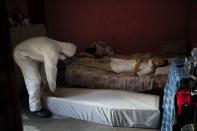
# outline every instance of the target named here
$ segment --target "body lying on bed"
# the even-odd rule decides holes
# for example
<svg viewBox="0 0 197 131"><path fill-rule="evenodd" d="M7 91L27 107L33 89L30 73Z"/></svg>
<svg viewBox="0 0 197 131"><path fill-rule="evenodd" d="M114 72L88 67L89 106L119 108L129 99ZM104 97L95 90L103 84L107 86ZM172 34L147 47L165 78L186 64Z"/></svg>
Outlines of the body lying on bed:
<svg viewBox="0 0 197 131"><path fill-rule="evenodd" d="M153 73L156 68L156 67L160 67L168 64L167 60L166 60L155 58L147 60L142 60L142 58L132 59L126 59L114 58L106 57L101 59L97 59L85 57L86 58L81 58L74 61L73 63L74 65L78 65L87 67L92 68L97 68L106 71L114 72L116 73L131 72L132 77L133 76L137 76L136 75L140 76L148 74Z"/></svg>
<svg viewBox="0 0 197 131"><path fill-rule="evenodd" d="M137 66L135 66L136 65L136 59L132 59L130 60L134 60L133 66L133 69L130 69L126 72L116 73L111 66L111 59L114 58L118 59L129 60L129 58L124 57L120 56L116 56L114 57L105 57L98 59L84 57L86 58L78 58L73 61L70 65L66 66L66 71L63 73L67 76L65 76L64 80L66 80L66 84L69 86L78 86L92 88L112 89L123 90L135 91L136 92L150 90L154 87L155 87L162 90L165 85L167 79L167 75L159 75L157 76L153 73L148 73L150 74L140 76L136 75L131 75L131 73L135 67L137 71L139 71ZM148 60L142 60L139 65L144 63L142 62L148 63ZM137 74L137 72L135 73L135 70L134 73L135 74ZM158 67L161 68L163 67Z"/></svg>

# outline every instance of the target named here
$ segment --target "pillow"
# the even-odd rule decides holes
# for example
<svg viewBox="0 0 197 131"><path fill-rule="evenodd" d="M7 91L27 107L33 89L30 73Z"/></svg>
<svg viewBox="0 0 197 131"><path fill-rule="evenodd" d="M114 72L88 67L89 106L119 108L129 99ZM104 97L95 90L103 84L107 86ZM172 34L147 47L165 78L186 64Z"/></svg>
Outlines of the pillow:
<svg viewBox="0 0 197 131"><path fill-rule="evenodd" d="M169 58L172 57L187 57L185 56L190 55L191 50L190 46L190 42L185 40L179 40L175 41L166 41L162 42L161 51L161 52L160 56L163 57Z"/></svg>
<svg viewBox="0 0 197 131"><path fill-rule="evenodd" d="M156 68L155 73L155 75L168 75L168 73L170 69L170 65L162 67L160 67Z"/></svg>

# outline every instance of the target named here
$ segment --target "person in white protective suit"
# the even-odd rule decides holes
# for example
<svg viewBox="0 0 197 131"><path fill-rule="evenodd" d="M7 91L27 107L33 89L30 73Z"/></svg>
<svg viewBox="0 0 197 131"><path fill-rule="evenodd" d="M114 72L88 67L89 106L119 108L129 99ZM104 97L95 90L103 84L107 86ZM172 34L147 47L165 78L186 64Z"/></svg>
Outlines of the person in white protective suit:
<svg viewBox="0 0 197 131"><path fill-rule="evenodd" d="M66 57L70 57L74 55L76 51L76 47L74 44L70 43L57 41L46 37L36 37L24 41L18 44L15 48L13 53L15 62L17 63L21 70L24 78L29 97L29 103L30 111L31 111L33 115L35 115L39 117L48 117L52 114L48 111L43 109L41 103L41 92L40 88L41 84L41 76L39 67L39 63L43 62L46 74L46 79L48 83L50 91L54 93L55 93L56 87L56 81L57 67L58 59L64 60Z"/></svg>

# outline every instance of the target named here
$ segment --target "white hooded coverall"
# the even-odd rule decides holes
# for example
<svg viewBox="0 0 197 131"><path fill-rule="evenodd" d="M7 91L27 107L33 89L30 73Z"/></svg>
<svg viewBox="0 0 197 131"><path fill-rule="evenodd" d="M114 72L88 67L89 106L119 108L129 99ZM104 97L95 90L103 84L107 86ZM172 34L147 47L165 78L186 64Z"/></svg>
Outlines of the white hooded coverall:
<svg viewBox="0 0 197 131"><path fill-rule="evenodd" d="M41 83L41 77L40 70L38 65L40 62L44 62L44 66L46 74L46 78L50 89L54 93L56 88L56 83L57 65L58 59L62 59L66 58L64 56L60 54L60 52L65 54L68 56L72 56L74 55L76 51L76 47L74 44L65 42L61 42L45 37L36 37L24 41L18 44L15 48L13 53L16 64L17 63L21 70L25 81L26 86L29 96L29 103L30 111L37 111L41 109L42 108L41 103L40 97L41 95L40 87Z"/></svg>

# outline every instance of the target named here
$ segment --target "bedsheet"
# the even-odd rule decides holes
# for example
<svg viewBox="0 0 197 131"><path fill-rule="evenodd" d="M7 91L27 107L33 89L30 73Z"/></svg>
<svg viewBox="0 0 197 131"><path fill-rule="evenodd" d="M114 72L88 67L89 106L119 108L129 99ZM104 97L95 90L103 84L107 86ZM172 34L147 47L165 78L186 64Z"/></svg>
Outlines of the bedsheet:
<svg viewBox="0 0 197 131"><path fill-rule="evenodd" d="M70 88L64 87L62 88L57 88L57 92L60 97L53 97L45 95L44 94L42 98L43 106L49 110L54 114L67 117L93 122L110 126L123 127L127 127L150 128L159 128L160 124L159 96L141 93L114 90L100 89L75 88Z"/></svg>
<svg viewBox="0 0 197 131"><path fill-rule="evenodd" d="M86 67L77 65L72 65L67 66L66 73L66 83L70 86L82 86L90 88L94 88L101 89L99 88L105 89L124 90L134 91L136 92L150 90L154 87L161 88L162 90L165 86L166 80L167 80L167 76L156 76L153 74L146 75L142 76L130 76L130 74L128 73L119 73L119 74L111 72L100 70L102 69L90 68Z"/></svg>

